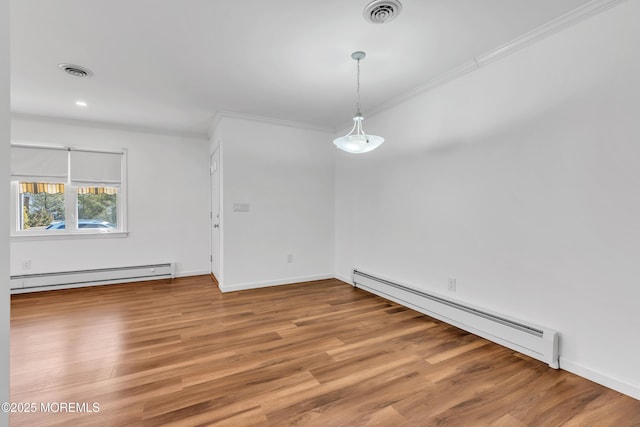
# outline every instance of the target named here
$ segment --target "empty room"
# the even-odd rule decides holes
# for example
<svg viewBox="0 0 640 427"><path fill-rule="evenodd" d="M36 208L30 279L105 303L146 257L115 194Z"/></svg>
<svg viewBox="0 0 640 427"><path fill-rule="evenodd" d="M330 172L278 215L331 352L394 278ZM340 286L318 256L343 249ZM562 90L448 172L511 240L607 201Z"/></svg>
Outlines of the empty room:
<svg viewBox="0 0 640 427"><path fill-rule="evenodd" d="M0 0L0 55L2 208L0 319L0 426L587 426L640 426L640 63L640 3L636 0L276 0L90 1Z"/></svg>

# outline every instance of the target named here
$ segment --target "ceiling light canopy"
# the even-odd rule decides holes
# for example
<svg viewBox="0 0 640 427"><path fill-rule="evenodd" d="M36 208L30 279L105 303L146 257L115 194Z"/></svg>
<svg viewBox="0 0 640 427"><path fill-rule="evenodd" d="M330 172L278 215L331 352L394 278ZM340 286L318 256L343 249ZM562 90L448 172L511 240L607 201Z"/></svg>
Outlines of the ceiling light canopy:
<svg viewBox="0 0 640 427"><path fill-rule="evenodd" d="M374 135L368 135L364 132L362 124L364 118L360 110L360 61L366 57L366 53L361 51L355 51L351 56L357 63L357 112L353 118L354 124L352 129L347 135L334 139L333 143L340 149L347 152L356 154L369 152L379 147L384 142L384 138Z"/></svg>

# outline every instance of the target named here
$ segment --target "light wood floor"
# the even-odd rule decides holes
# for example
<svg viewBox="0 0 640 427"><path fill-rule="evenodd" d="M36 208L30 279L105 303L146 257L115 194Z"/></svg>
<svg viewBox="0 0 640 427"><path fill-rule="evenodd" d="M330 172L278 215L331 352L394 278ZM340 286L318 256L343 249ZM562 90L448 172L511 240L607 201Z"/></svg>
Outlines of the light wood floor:
<svg viewBox="0 0 640 427"><path fill-rule="evenodd" d="M11 397L13 402L98 402L100 413L11 414L11 426L199 426L203 425L256 426L314 425L321 426L596 426L640 426L640 402L563 371L550 369L542 363L335 280L330 280L221 295L208 276L190 278L18 295L12 297L11 352Z"/></svg>

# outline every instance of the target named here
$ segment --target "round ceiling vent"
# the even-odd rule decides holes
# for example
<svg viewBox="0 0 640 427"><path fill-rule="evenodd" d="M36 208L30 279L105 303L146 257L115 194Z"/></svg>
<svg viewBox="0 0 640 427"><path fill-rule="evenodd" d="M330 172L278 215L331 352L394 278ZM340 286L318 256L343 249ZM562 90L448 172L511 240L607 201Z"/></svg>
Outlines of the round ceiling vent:
<svg viewBox="0 0 640 427"><path fill-rule="evenodd" d="M72 64L62 63L57 66L66 73L76 77L89 77L93 75L92 71L84 67Z"/></svg>
<svg viewBox="0 0 640 427"><path fill-rule="evenodd" d="M363 13L365 20L372 23L379 24L383 24L392 21L402 11L402 4L397 0L374 0L366 6Z"/></svg>

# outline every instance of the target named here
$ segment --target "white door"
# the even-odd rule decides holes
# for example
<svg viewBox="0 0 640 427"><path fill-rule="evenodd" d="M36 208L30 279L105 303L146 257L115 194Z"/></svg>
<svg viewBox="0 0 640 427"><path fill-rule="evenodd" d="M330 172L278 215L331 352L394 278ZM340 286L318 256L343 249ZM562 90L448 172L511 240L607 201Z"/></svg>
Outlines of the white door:
<svg viewBox="0 0 640 427"><path fill-rule="evenodd" d="M211 236L211 271L218 281L220 281L221 264L220 225L220 172L219 149L216 149L210 158L210 172L211 208L210 212Z"/></svg>

